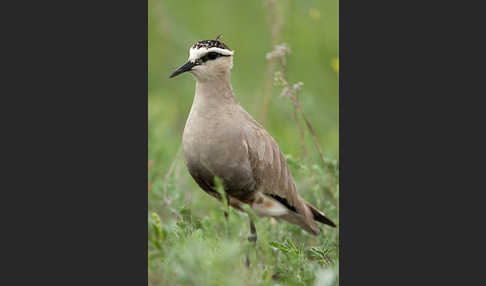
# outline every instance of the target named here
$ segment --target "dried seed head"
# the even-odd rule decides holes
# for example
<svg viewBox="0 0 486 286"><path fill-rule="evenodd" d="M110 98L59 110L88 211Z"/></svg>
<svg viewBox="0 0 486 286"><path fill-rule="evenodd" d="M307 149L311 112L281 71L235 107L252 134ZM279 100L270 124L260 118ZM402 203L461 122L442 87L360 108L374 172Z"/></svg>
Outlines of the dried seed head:
<svg viewBox="0 0 486 286"><path fill-rule="evenodd" d="M289 54L290 53L290 49L288 45L286 43L282 43L282 44L274 46L274 49L270 52L266 54L267 61L268 60L270 60L278 58L282 58Z"/></svg>
<svg viewBox="0 0 486 286"><path fill-rule="evenodd" d="M283 75L282 71L276 71L274 74L274 84L277 86L285 86L287 83Z"/></svg>
<svg viewBox="0 0 486 286"><path fill-rule="evenodd" d="M301 91L302 89L303 83L301 82L297 82L299 83L294 84L292 88L293 88L294 92L297 93Z"/></svg>
<svg viewBox="0 0 486 286"><path fill-rule="evenodd" d="M303 84L302 82L299 82L294 84L290 87L286 85L280 94L280 97L287 98L291 98L295 96L302 90Z"/></svg>
<svg viewBox="0 0 486 286"><path fill-rule="evenodd" d="M291 97L292 95L292 89L286 86L282 91L280 94L280 97L284 98Z"/></svg>

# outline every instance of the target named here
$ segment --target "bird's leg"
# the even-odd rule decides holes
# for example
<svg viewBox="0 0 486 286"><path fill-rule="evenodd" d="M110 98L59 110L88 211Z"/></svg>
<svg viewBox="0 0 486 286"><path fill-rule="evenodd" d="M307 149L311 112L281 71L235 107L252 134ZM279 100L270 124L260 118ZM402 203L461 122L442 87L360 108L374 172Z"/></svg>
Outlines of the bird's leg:
<svg viewBox="0 0 486 286"><path fill-rule="evenodd" d="M248 238L248 240L251 242L255 242L256 244L257 239L257 235L255 226L253 221L251 217L249 217L250 229L251 234L250 235Z"/></svg>
<svg viewBox="0 0 486 286"><path fill-rule="evenodd" d="M229 214L229 209L227 209L223 211L223 213L225 218L224 229L225 235L229 238L231 236L230 233Z"/></svg>
<svg viewBox="0 0 486 286"><path fill-rule="evenodd" d="M252 243L253 247L255 247L257 239L257 235L256 230L254 223L250 214L249 214L250 232L251 233L248 237L248 241ZM250 248L248 248L248 250L246 258L246 266L249 267L250 265L250 257L249 259L250 252Z"/></svg>
<svg viewBox="0 0 486 286"><path fill-rule="evenodd" d="M227 208L225 211L224 209L225 225L225 230L226 234L229 238L230 234L229 228L230 230L229 223L229 213Z"/></svg>
<svg viewBox="0 0 486 286"><path fill-rule="evenodd" d="M229 222L229 215L227 211L224 211L224 215L227 226Z"/></svg>

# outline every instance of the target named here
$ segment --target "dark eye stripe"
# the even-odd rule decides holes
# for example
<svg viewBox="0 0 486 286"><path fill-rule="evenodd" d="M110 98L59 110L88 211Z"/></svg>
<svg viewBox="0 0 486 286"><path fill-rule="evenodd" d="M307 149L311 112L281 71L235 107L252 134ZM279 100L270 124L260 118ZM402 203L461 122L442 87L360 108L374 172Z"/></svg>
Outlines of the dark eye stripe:
<svg viewBox="0 0 486 286"><path fill-rule="evenodd" d="M205 57L200 58L201 62L205 62L209 60L213 60L222 56L226 56L228 55L223 55L216 52L209 52L209 53L204 56Z"/></svg>

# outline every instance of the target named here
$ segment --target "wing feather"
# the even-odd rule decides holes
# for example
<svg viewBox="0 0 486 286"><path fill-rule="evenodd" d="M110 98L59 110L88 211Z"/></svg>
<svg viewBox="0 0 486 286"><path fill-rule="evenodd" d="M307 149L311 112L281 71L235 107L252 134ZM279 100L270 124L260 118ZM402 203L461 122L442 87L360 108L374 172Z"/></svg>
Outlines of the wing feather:
<svg viewBox="0 0 486 286"><path fill-rule="evenodd" d="M306 217L312 217L312 215L306 206L305 203L298 193L292 176L289 169L284 156L273 137L264 129L259 126L254 126L246 132L246 142L248 146L248 152L254 176L257 180L257 188L265 194L278 196L287 201L291 206L295 208L297 213L303 214ZM263 152L264 156L260 156Z"/></svg>

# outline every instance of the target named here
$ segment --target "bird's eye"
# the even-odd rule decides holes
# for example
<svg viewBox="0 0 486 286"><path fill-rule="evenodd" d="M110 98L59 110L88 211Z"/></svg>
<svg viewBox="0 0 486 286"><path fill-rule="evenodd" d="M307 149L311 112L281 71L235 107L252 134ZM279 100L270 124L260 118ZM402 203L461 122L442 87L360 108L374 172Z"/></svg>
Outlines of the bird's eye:
<svg viewBox="0 0 486 286"><path fill-rule="evenodd" d="M221 56L222 55L216 52L211 52L207 54L203 57L199 59L203 62L207 62L209 60L213 60Z"/></svg>
<svg viewBox="0 0 486 286"><path fill-rule="evenodd" d="M219 54L215 52L211 52L207 54L207 57L209 60L213 60L217 58L218 56L219 58Z"/></svg>

